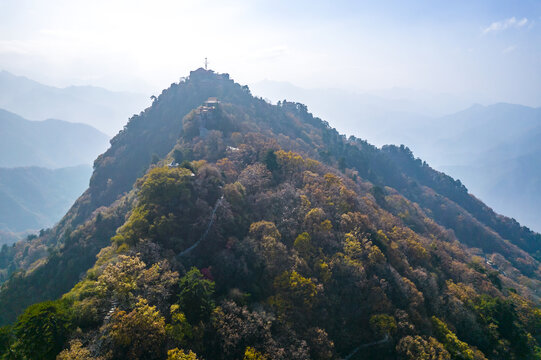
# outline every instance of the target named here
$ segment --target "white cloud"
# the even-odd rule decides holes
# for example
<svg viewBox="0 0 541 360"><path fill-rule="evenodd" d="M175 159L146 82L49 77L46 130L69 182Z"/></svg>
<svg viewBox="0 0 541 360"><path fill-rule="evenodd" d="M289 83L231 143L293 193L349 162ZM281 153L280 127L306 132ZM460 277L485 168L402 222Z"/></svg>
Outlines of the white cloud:
<svg viewBox="0 0 541 360"><path fill-rule="evenodd" d="M524 26L529 23L527 18L523 18L518 21L516 17L512 17L504 20L491 23L490 25L482 30L483 34L485 35L491 32L498 32L503 31L510 28L519 28Z"/></svg>

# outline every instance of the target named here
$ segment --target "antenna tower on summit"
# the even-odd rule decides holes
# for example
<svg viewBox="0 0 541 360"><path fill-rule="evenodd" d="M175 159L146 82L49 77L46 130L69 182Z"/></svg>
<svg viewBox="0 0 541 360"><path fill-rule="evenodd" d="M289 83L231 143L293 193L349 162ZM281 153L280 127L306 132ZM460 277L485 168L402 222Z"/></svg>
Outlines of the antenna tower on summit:
<svg viewBox="0 0 541 360"><path fill-rule="evenodd" d="M205 70L208 70L208 61L206 56L205 58L205 64L204 62L205 66Z"/></svg>

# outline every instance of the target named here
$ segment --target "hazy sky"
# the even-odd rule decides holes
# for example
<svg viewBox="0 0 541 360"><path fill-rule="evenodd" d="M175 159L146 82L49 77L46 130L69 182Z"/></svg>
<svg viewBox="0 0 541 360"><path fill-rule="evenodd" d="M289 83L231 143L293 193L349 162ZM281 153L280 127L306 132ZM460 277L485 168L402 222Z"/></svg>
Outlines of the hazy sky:
<svg viewBox="0 0 541 360"><path fill-rule="evenodd" d="M118 90L142 91L155 93L202 64L205 57L209 57L210 67L219 72L228 72L239 83L252 83L265 79L288 81L302 87L347 88L359 91L397 87L461 94L475 94L495 100L541 106L541 1L522 0L446 1L257 1L152 1L0 0L0 68L57 86L90 84Z"/></svg>

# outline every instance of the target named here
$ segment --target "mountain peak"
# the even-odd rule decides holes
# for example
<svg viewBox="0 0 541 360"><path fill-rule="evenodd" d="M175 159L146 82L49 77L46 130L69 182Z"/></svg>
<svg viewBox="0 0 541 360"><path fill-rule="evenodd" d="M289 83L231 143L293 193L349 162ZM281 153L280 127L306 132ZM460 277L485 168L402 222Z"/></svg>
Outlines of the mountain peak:
<svg viewBox="0 0 541 360"><path fill-rule="evenodd" d="M219 81L220 80L230 80L229 78L229 74L225 73L224 74L215 72L214 71L210 69L198 68L198 69L191 71L189 77L192 81L211 80Z"/></svg>

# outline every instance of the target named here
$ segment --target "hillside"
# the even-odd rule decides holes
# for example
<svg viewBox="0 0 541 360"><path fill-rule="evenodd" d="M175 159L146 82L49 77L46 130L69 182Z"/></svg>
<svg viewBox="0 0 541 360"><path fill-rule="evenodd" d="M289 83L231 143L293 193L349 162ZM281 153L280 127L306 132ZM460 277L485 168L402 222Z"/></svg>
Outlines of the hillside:
<svg viewBox="0 0 541 360"><path fill-rule="evenodd" d="M17 76L5 71L0 71L0 107L32 120L38 120L50 118L61 119L71 122L84 123L90 125L111 136L117 133L122 127L130 116L145 107L149 102L148 96L134 93L115 92L93 86L72 86L64 88L59 88L42 84L22 76Z"/></svg>
<svg viewBox="0 0 541 360"><path fill-rule="evenodd" d="M88 185L92 169L89 165L82 165L74 167L55 169L49 169L36 167L14 168L0 168L0 230L12 232L21 232L27 230L37 230L52 226L59 221L73 203L84 191Z"/></svg>
<svg viewBox="0 0 541 360"><path fill-rule="evenodd" d="M370 142L377 144L405 144L434 168L462 181L470 191L498 212L509 216L537 231L541 231L541 194L538 185L541 181L539 158L541 151L538 138L541 133L541 108L534 108L515 104L499 103L487 106L477 105L470 106L468 102L451 96L428 94L416 94L412 91L400 90L362 95L337 89L311 90L302 89L287 83L264 81L254 85L254 92L273 101L284 99L297 99L308 105L316 113L329 120L339 129L349 134L359 134Z"/></svg>
<svg viewBox="0 0 541 360"><path fill-rule="evenodd" d="M50 119L42 121L30 121L10 112L0 109L0 167L25 167L32 166L52 168L75 166L83 164L92 164L95 157L108 147L108 136L88 125Z"/></svg>
<svg viewBox="0 0 541 360"><path fill-rule="evenodd" d="M34 358L141 359L539 359L541 338L540 279L539 259L532 256L541 251L541 236L498 214L470 194L462 184L415 158L407 147L385 146L381 150L358 138L342 136L326 122L312 115L302 103L281 102L274 106L252 96L249 89L233 82L228 75L197 69L184 81L164 90L148 109L133 118L111 142L111 147L97 158L89 187L56 227L0 252L0 269L18 269L0 289L0 321L15 324L0 331L0 352ZM220 102L205 102L215 96Z"/></svg>

